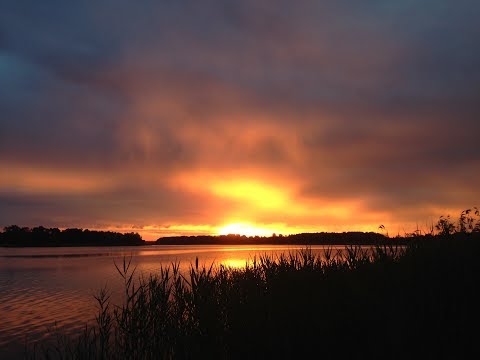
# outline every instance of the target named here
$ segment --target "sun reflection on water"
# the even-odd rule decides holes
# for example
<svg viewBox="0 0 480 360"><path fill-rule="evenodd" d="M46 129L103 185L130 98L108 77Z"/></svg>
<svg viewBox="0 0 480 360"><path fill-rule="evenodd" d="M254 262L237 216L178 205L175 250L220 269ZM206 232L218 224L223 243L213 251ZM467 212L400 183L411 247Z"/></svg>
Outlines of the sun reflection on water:
<svg viewBox="0 0 480 360"><path fill-rule="evenodd" d="M248 263L249 265L253 262L251 260L247 260L243 258L228 258L221 261L220 260L220 264L223 265L228 268L233 268L238 269L245 268L245 267Z"/></svg>

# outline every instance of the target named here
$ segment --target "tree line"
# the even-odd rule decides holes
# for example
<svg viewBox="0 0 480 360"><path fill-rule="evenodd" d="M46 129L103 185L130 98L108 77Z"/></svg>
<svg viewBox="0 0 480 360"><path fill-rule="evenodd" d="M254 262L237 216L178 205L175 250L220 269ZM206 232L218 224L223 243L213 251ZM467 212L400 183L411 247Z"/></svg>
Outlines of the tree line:
<svg viewBox="0 0 480 360"><path fill-rule="evenodd" d="M215 236L211 235L189 236L178 236L162 237L157 240L155 244L162 245L195 245L205 244L220 245L227 244L231 245L252 244L275 244L284 245L288 244L309 245L353 245L357 244L364 245L369 245L382 244L389 239L382 234L371 232L352 232L334 233L322 232L320 233L304 233L288 235L280 235L272 234L272 236L252 236L248 237L244 235L236 234L221 235Z"/></svg>
<svg viewBox="0 0 480 360"><path fill-rule="evenodd" d="M0 246L21 246L25 247L36 246L107 246L123 245L125 246L132 245L143 245L146 243L138 233L121 233L109 231L100 231L77 228L70 228L62 230L55 228L48 228L41 226L31 228L27 227L20 227L16 225L4 227L3 232L0 232Z"/></svg>

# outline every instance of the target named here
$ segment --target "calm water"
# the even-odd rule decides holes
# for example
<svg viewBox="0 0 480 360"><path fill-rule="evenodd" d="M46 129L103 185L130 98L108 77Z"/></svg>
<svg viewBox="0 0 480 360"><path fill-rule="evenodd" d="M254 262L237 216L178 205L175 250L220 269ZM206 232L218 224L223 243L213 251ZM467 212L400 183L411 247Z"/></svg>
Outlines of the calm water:
<svg viewBox="0 0 480 360"><path fill-rule="evenodd" d="M5 354L21 356L26 338L32 342L48 337L47 328L55 325L65 333L70 334L80 331L86 322L92 320L95 314L95 301L93 297L101 287L106 285L112 292L112 298L120 299L121 280L114 265L114 261L118 264L122 263L124 257L131 257L133 266L136 266L138 275L158 272L161 265L165 266L178 261L182 269L187 270L198 256L200 264L222 264L233 267L242 267L255 256L266 254L276 255L302 248L297 246L220 246L212 245L190 246L153 246L136 247L91 247L47 248L0 248L0 359ZM323 246L312 247L313 252L322 252Z"/></svg>

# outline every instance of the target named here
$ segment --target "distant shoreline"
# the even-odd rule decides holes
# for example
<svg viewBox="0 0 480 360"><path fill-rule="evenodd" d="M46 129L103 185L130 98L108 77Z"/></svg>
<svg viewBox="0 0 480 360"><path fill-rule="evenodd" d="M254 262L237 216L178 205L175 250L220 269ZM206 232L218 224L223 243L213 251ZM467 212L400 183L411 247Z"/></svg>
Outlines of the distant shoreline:
<svg viewBox="0 0 480 360"><path fill-rule="evenodd" d="M5 228L0 234L0 247L10 248L31 247L83 247L140 246L163 245L305 245L346 246L351 245L372 246L395 245L405 245L414 240L426 240L443 238L446 236L439 234L435 235L429 234L422 235L412 234L403 236L389 237L379 233L371 232L344 232L340 233L332 232L304 233L288 235L256 236L248 236L236 234L220 235L176 236L161 237L155 241L146 241L137 233L122 233L107 231L97 231L85 229L70 229L60 230L56 228L46 228L42 227L30 228L22 228L14 225ZM469 233L469 237L477 238L480 233ZM457 234L449 234L449 238L460 236Z"/></svg>
<svg viewBox="0 0 480 360"><path fill-rule="evenodd" d="M72 228L61 230L57 228L46 228L42 226L31 228L13 225L4 228L4 232L0 232L0 247L71 247L94 246L132 246L145 245L146 243L138 233L121 233L109 231L100 231L84 229Z"/></svg>
<svg viewBox="0 0 480 360"><path fill-rule="evenodd" d="M389 244L394 243L398 244L406 242L404 238L389 238L381 234L370 232L345 232L343 233L305 233L282 236L283 235L264 237L257 236L249 237L237 234L208 236L204 235L196 236L185 236L163 237L158 239L155 243L157 245L370 245Z"/></svg>
<svg viewBox="0 0 480 360"><path fill-rule="evenodd" d="M400 244L405 243L405 238L389 238L381 234L372 232L314 233L305 233L289 235L255 236L248 236L238 234L220 235L174 236L162 237L154 241L146 241L137 233L122 233L107 231L94 231L86 229L70 229L60 230L56 228L48 228L40 227L30 228L13 225L5 228L4 232L0 232L0 247L82 247L95 246L99 247L114 246L139 246L162 245L367 245Z"/></svg>

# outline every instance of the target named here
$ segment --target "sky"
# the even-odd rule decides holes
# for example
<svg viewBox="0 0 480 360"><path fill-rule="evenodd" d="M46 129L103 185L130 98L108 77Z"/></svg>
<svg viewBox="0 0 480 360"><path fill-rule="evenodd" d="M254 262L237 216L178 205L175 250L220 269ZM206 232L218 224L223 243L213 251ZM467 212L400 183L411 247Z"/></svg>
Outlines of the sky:
<svg viewBox="0 0 480 360"><path fill-rule="evenodd" d="M480 2L471 0L262 1L246 0L100 0L96 1L34 0L1 0L0 5L0 227L15 224L22 226L74 227L137 232L150 241L164 235L207 234L253 230L264 234L315 231L377 231L381 223L393 234L428 228L441 215L458 215L461 210L479 205L480 153L478 149L480 129Z"/></svg>

